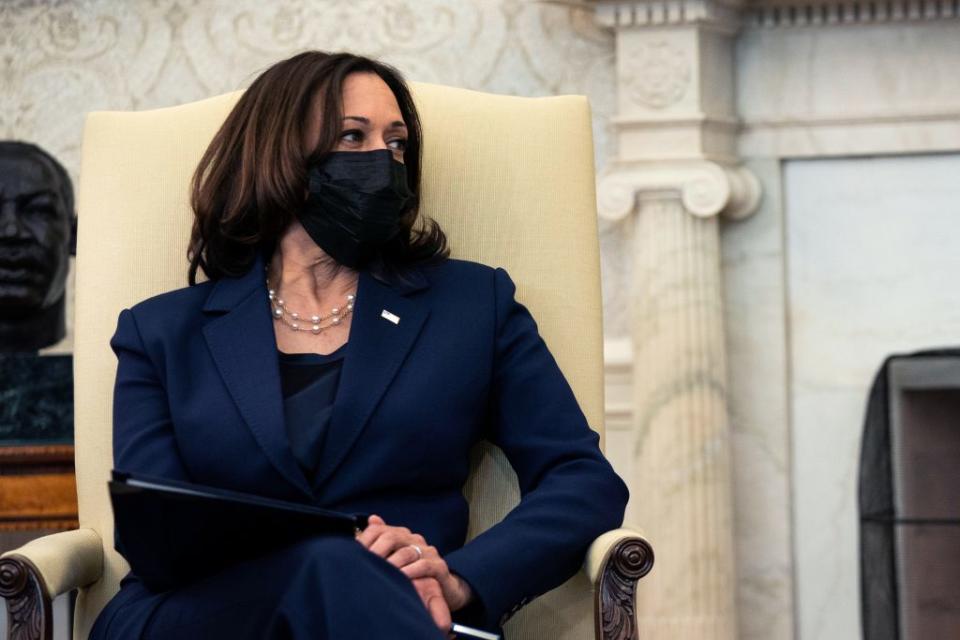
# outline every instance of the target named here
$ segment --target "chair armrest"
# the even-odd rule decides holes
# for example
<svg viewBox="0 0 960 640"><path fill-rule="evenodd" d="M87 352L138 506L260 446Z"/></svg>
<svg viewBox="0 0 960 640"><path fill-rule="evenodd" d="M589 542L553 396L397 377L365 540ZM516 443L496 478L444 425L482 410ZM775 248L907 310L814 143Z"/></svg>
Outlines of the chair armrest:
<svg viewBox="0 0 960 640"><path fill-rule="evenodd" d="M47 639L52 637L52 599L59 595L94 582L100 578L103 570L103 549L101 537L93 529L79 529L41 537L0 556L0 594L7 602L8 624L8 638Z"/></svg>
<svg viewBox="0 0 960 640"><path fill-rule="evenodd" d="M652 569L654 562L653 549L639 531L622 528L604 533L594 541L587 553L584 569L594 588L595 632L597 640L636 640L638 636L635 601L636 583Z"/></svg>
<svg viewBox="0 0 960 640"><path fill-rule="evenodd" d="M103 568L103 542L98 533L92 529L85 528L48 535L29 542L21 547L3 554L0 562L10 560L26 560L42 581L47 596L51 598L94 582L100 578ZM3 562L0 566L6 567L7 563Z"/></svg>

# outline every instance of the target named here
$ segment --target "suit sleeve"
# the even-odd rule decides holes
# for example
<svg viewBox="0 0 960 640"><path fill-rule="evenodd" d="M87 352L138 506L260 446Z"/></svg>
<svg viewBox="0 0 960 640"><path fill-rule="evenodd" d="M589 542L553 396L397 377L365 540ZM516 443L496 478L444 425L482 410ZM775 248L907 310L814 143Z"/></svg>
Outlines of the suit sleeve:
<svg viewBox="0 0 960 640"><path fill-rule="evenodd" d="M113 397L113 445L114 465L116 469L152 477L189 482L188 474L181 461L174 435L167 396L156 366L147 353L133 311L126 309L120 313L117 329L109 344L119 359Z"/></svg>
<svg viewBox="0 0 960 640"><path fill-rule="evenodd" d="M472 608L480 612L470 617L490 628L501 624L529 600L561 584L579 569L589 546L597 536L621 525L629 491L599 450L599 437L590 427L558 365L545 344L529 311L515 299L515 285L505 270L497 268L494 275L496 322L489 439L503 450L517 474L522 501L505 519L446 557L449 568L470 584L478 601Z"/></svg>

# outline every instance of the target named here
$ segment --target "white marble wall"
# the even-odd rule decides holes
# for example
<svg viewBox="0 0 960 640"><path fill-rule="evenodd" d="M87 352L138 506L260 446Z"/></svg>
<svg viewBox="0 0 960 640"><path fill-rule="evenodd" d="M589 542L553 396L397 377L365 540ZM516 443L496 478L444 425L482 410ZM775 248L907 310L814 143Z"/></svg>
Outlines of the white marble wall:
<svg viewBox="0 0 960 640"><path fill-rule="evenodd" d="M935 19L863 24L850 17L845 22L815 26L747 27L739 37L737 51L737 108L744 121L738 149L764 185L764 204L753 218L723 226L723 244L736 498L740 610L756 614L740 621L743 637L819 640L860 638L856 519L856 474L866 390L883 355L892 351L960 341L956 317L958 302L936 262L951 259L942 244L960 233L957 158L914 155L960 151L960 86L954 70L960 66L960 21ZM852 159L865 154L880 155L886 159Z"/></svg>
<svg viewBox="0 0 960 640"><path fill-rule="evenodd" d="M776 159L747 161L747 165L763 184L764 196L759 210L746 220L724 224L721 238L728 368L728 401L732 439L735 527L738 579L739 639L744 640L789 640L794 637L793 580L790 477L788 372L783 233L784 223L780 187L780 162Z"/></svg>
<svg viewBox="0 0 960 640"><path fill-rule="evenodd" d="M960 154L790 161L753 159L747 163L764 184L765 198L760 210L749 220L724 225L723 252L731 421L733 444L740 637L761 639L846 640L860 637L859 562L856 496L860 438L868 385L885 354L960 343L960 299L955 282L960 260L954 246L960 225Z"/></svg>
<svg viewBox="0 0 960 640"><path fill-rule="evenodd" d="M960 81L956 72L960 54L960 19L901 20L895 23L858 23L852 18L833 25L814 27L747 28L738 41L737 109L744 121L739 147L744 157L813 157L857 154L950 151L960 148ZM870 2L850 2L860 5L862 13L869 12ZM912 11L925 11L916 1Z"/></svg>
<svg viewBox="0 0 960 640"><path fill-rule="evenodd" d="M859 570L857 488L860 439L869 383L887 354L960 344L960 293L957 288L960 258L956 247L960 220L960 154L876 159L847 159L789 162L785 169L790 375L796 565L799 630L803 640L845 640L859 636Z"/></svg>

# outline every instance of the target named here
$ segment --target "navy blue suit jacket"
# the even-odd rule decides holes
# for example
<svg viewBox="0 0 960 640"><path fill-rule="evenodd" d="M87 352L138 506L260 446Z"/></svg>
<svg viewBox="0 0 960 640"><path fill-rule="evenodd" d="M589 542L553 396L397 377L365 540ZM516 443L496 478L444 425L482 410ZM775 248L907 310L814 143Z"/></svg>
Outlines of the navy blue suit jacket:
<svg viewBox="0 0 960 640"><path fill-rule="evenodd" d="M114 400L114 465L120 470L205 484L351 512L376 513L425 537L475 590L483 623L494 627L530 598L558 585L578 570L594 537L621 524L628 490L598 449L598 436L592 431L528 310L514 298L515 287L505 270L453 259L409 271L405 282L379 280L366 270L360 272L352 325L324 452L316 478L305 477L293 456L286 436L273 322L264 279L264 260L260 256L247 274L167 292L122 311L111 345L119 359ZM469 451L482 438L501 446L519 477L522 502L500 523L464 545L469 509L461 491L469 472ZM396 324L380 316L384 309L400 318Z"/></svg>

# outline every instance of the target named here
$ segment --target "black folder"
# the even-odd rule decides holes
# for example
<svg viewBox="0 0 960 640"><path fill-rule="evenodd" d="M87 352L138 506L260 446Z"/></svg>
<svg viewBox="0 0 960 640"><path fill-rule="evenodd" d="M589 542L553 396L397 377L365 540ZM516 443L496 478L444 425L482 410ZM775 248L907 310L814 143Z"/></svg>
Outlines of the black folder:
<svg viewBox="0 0 960 640"><path fill-rule="evenodd" d="M114 515L116 548L128 561L133 571L149 589L158 592L191 583L230 565L313 536L324 535L352 536L367 525L367 516L341 513L303 504L272 499L206 486L147 477L114 470L109 486Z"/></svg>

